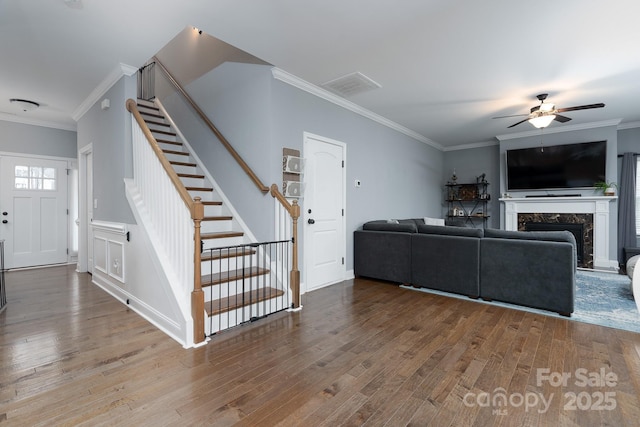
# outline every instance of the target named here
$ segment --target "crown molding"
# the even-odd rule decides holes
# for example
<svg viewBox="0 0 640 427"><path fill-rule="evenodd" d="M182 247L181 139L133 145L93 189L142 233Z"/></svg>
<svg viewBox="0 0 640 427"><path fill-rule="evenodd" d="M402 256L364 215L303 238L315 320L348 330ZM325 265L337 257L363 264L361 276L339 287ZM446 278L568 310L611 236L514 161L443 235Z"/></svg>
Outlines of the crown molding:
<svg viewBox="0 0 640 427"><path fill-rule="evenodd" d="M611 120L573 125L565 125L561 128L544 128L544 135L552 134L590 129L612 126L618 126L622 119L614 119ZM500 141L526 137L539 136L542 132L538 129L530 131L496 136L496 138Z"/></svg>
<svg viewBox="0 0 640 427"><path fill-rule="evenodd" d="M468 149L481 148L492 146L498 146L500 142L496 141L484 141L482 142L472 143L452 146L450 147L446 147L442 150L446 152L453 151L464 150Z"/></svg>
<svg viewBox="0 0 640 427"><path fill-rule="evenodd" d="M105 93L124 76L130 76L134 74L138 71L138 68L121 63L120 63L91 93L79 106L73 113L72 117L76 122L95 104L96 104Z"/></svg>
<svg viewBox="0 0 640 427"><path fill-rule="evenodd" d="M636 128L640 127L640 121L638 121L634 122L622 123L618 125L618 130L624 130L629 129Z"/></svg>
<svg viewBox="0 0 640 427"><path fill-rule="evenodd" d="M0 120L2 121L13 122L23 124L50 128L68 131L76 132L77 128L76 124L69 124L36 119L23 117L7 113L0 113Z"/></svg>
<svg viewBox="0 0 640 427"><path fill-rule="evenodd" d="M443 146L403 126L397 123L383 117L354 103L332 93L276 67L272 67L272 74L274 78L299 89L332 103L360 115L408 136L413 139L431 146L441 151L445 151Z"/></svg>

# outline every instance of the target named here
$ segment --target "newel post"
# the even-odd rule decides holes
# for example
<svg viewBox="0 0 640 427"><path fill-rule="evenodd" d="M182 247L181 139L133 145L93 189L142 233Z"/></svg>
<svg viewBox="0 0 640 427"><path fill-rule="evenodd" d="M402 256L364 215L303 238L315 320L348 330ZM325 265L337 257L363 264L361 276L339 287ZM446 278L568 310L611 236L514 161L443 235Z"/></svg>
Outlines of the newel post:
<svg viewBox="0 0 640 427"><path fill-rule="evenodd" d="M205 340L204 321L204 295L201 284L201 222L204 217L204 206L201 201L201 197L196 197L193 202L191 215L194 222L194 285L191 297L192 316L194 324L194 343L197 344Z"/></svg>
<svg viewBox="0 0 640 427"><path fill-rule="evenodd" d="M290 214L292 218L292 239L293 243L292 252L292 269L290 275L290 286L293 296L293 308L300 308L300 272L298 266L298 219L300 215L300 207L295 199L291 205L291 209Z"/></svg>

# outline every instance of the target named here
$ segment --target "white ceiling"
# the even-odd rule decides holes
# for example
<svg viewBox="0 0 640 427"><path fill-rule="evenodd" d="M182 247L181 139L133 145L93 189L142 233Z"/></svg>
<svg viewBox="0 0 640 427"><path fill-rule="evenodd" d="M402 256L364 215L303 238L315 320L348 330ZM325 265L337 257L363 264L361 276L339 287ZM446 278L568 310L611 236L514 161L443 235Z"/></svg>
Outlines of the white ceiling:
<svg viewBox="0 0 640 427"><path fill-rule="evenodd" d="M495 141L495 136L534 130L528 122L507 130L519 118L491 119L495 116L526 113L537 103L535 95L546 92L558 108L603 102L606 108L565 113L574 120L565 124L554 122L549 129L620 119L623 126L637 126L640 119L640 3L636 0L572 0L531 2L508 0L461 1L441 0L191 0L187 1L169 0L0 0L0 119L43 123L56 127L74 129L78 111L95 88L121 63L139 67L187 26L194 26L315 85L358 71L377 82L383 87L348 99L423 136L444 149ZM38 110L24 114L8 102L10 98L30 99L43 104Z"/></svg>

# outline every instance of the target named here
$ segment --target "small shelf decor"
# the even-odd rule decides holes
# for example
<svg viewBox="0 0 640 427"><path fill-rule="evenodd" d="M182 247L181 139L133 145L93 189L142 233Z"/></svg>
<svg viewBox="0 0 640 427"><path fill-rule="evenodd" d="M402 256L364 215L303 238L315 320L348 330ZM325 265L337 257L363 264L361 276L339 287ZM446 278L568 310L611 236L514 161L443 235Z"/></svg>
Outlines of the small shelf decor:
<svg viewBox="0 0 640 427"><path fill-rule="evenodd" d="M464 183L450 182L445 185L446 201L448 206L447 221L450 225L462 225L474 228L480 227L485 228L489 217L487 208L490 197L488 190L489 183L485 180L484 174L477 178L477 183Z"/></svg>

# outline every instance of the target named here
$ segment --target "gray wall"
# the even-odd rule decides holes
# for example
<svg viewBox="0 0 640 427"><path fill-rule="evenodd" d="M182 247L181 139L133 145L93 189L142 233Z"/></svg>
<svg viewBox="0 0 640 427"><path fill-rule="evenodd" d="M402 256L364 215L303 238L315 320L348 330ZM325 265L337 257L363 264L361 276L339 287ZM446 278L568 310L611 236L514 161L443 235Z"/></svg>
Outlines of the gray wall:
<svg viewBox="0 0 640 427"><path fill-rule="evenodd" d="M136 223L126 198L123 178L132 177L132 154L130 113L126 110L125 103L126 99L136 97L136 75L132 77L123 77L108 90L106 94L89 109L78 122L78 138L77 146L78 150L91 143L93 148L93 197L98 200L98 207L94 211L94 219L99 220L126 223ZM100 104L104 98L110 99L110 109L102 110Z"/></svg>
<svg viewBox="0 0 640 427"><path fill-rule="evenodd" d="M442 161L443 153L421 142L273 78L268 66L227 63L188 85L186 89L266 185L273 183L281 184L282 177L281 164L283 147L303 150L303 131L346 143L347 156L346 231L347 241L347 270L352 268L352 231L371 219L441 216ZM178 125L243 219L259 240L273 239L273 199L269 196L262 196L211 134L193 115L176 95L161 100ZM355 188L354 179L362 180L362 187ZM304 198L301 202L304 212Z"/></svg>
<svg viewBox="0 0 640 427"><path fill-rule="evenodd" d="M5 121L0 121L0 152L6 152L46 156L69 158L77 158L77 136L76 132L45 127Z"/></svg>
<svg viewBox="0 0 640 427"><path fill-rule="evenodd" d="M454 169L460 183L475 183L477 177L484 173L486 174L486 179L489 183L488 191L491 197L488 206L488 212L490 217L487 221L487 228L500 228L500 167L499 163L500 155L500 149L497 142L493 145L483 147L451 151L444 152L443 177L444 182L450 181ZM445 201L445 194L444 191L441 197L442 205L442 215L446 215L448 209L448 205Z"/></svg>

